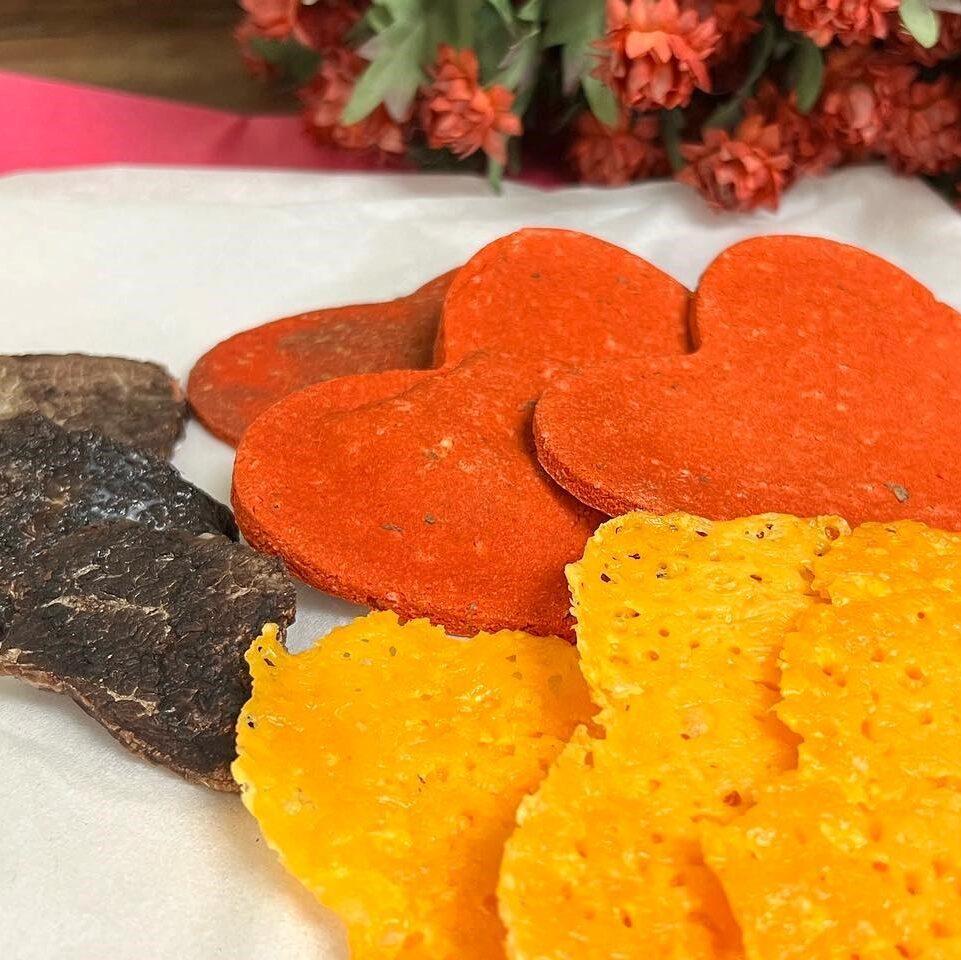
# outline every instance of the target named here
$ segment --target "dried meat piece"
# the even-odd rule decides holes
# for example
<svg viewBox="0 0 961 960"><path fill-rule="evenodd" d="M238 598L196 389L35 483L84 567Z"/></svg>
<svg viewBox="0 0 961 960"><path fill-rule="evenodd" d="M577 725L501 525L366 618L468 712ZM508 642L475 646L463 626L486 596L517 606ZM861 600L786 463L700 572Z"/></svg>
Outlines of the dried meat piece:
<svg viewBox="0 0 961 960"><path fill-rule="evenodd" d="M117 357L76 354L35 354L31 355L0 355L0 420L26 413L40 413L68 430L94 430L114 440L168 458L181 433L186 412L185 400L177 382L164 368L156 364Z"/></svg>
<svg viewBox="0 0 961 960"><path fill-rule="evenodd" d="M305 653L288 655L269 628L248 653L254 692L238 723L238 758L233 768L247 805L288 870L346 922L354 960L495 960L503 955L503 933L494 896L499 860L520 798L534 788L577 724L588 721L592 710L573 647L561 640L505 631L460 642L420 619L401 626L393 613L374 613L333 631Z"/></svg>
<svg viewBox="0 0 961 960"><path fill-rule="evenodd" d="M235 446L250 423L273 403L309 385L339 377L395 369L420 369L430 367L441 308L455 270L435 279L408 296L390 302L355 305L318 310L271 322L237 334L212 348L194 366L188 382L188 398L195 416L217 437Z"/></svg>
<svg viewBox="0 0 961 960"><path fill-rule="evenodd" d="M32 553L76 528L110 520L127 519L157 529L176 528L198 533L220 533L236 540L239 534L229 509L183 479L169 463L93 432L69 432L40 415L26 414L0 422L0 631L2 635L12 581L17 570L22 569Z"/></svg>
<svg viewBox="0 0 961 960"><path fill-rule="evenodd" d="M805 567L847 530L837 518L806 520L768 514L719 524L680 513L662 517L633 513L605 523L589 542L581 561L568 567L582 668L599 711L600 735L578 730L536 793L521 803L517 829L506 845L499 888L501 912L509 931L508 954L513 960L565 957L587 960L647 956L677 960L735 960L740 954L740 934L719 884L704 863L700 840L701 822L728 822L749 807L764 784L795 761L796 740L769 712L776 699L776 658L785 634L801 614L816 603Z"/></svg>
<svg viewBox="0 0 961 960"><path fill-rule="evenodd" d="M570 363L583 363L618 357L675 355L690 350L687 317L690 293L669 275L628 251L594 237L570 230L527 228L495 240L477 253L457 272L445 301L435 359L436 365L456 363L479 349L519 357L553 358Z"/></svg>
<svg viewBox="0 0 961 960"><path fill-rule="evenodd" d="M576 558L602 517L559 490L536 464L529 435L532 401L558 371L558 364L478 354L458 365L433 372L376 374L318 384L281 401L255 421L242 439L235 462L232 499L244 537L258 549L281 555L294 573L315 587L361 604L394 610L408 618L425 617L460 635L509 627L543 635L570 635L569 600L563 573L564 564Z"/></svg>
<svg viewBox="0 0 961 960"><path fill-rule="evenodd" d="M150 528L123 521L79 528L34 554L15 580L16 603L12 619L0 642L0 674L14 675L38 687L67 694L129 749L196 781L223 791L236 788L228 768L235 755L234 733L237 717L250 692L250 678L243 655L268 621L284 627L294 619L295 590L281 563L221 537Z"/></svg>
<svg viewBox="0 0 961 960"><path fill-rule="evenodd" d="M902 270L862 250L819 238L776 236L746 240L723 252L705 271L694 298L694 330L699 348L694 355L658 361L625 360L596 365L552 385L538 403L534 425L539 459L551 476L581 501L612 515L640 508L660 512L681 509L720 519L773 510L802 515L837 512L854 525L868 520L913 519L952 529L961 529L961 363L961 316Z"/></svg>

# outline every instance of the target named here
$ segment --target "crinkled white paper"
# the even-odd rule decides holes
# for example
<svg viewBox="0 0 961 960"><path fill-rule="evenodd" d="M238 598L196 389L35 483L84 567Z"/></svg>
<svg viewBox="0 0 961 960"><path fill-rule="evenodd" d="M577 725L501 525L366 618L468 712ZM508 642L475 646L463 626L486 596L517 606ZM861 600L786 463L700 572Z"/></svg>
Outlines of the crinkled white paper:
<svg viewBox="0 0 961 960"><path fill-rule="evenodd" d="M859 244L902 265L954 306L961 306L961 216L919 182L894 178L882 169L849 170L795 188L778 215L715 216L688 190L666 182L613 191L579 189L550 192L509 184L498 198L482 182L462 177L328 175L135 169L97 169L0 179L0 353L34 351L109 353L161 361L182 378L202 351L233 332L307 308L399 296L457 264L496 236L525 225L558 225L590 232L634 250L693 287L706 263L723 247L747 235L781 232L816 234ZM346 956L340 927L281 870L238 799L194 786L131 755L70 701L0 678L0 956L5 960L88 960L104 956L158 960L324 960ZM223 500L228 496L232 452L192 422L174 460L189 478ZM351 615L354 609L304 588L291 642L298 646Z"/></svg>

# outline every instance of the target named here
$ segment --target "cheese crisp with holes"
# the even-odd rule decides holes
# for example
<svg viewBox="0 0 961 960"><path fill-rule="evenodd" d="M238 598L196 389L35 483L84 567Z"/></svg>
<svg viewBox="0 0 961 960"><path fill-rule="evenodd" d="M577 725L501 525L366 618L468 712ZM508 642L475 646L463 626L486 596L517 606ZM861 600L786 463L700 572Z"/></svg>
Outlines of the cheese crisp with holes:
<svg viewBox="0 0 961 960"><path fill-rule="evenodd" d="M662 517L632 513L605 523L588 544L583 559L568 568L583 670L600 713L601 736L579 728L536 794L521 803L516 830L506 847L499 888L501 912L508 929L508 954L518 960L603 960L644 957L688 959L741 957L741 934L716 875L705 865L700 825L732 823L756 801L765 783L796 764L797 739L771 712L777 699L778 655L786 633L814 603L808 566L848 534L847 526L837 518L809 520L773 515L716 523L683 514Z"/></svg>
<svg viewBox="0 0 961 960"><path fill-rule="evenodd" d="M592 709L573 647L559 639L506 631L457 641L421 619L401 626L393 613L375 613L334 631L305 653L288 655L270 626L248 652L254 691L238 722L238 757L233 769L247 805L289 871L346 921L353 960L497 960L504 956L504 930L497 914L495 892L500 858L521 798L534 789L577 725L589 721Z"/></svg>
<svg viewBox="0 0 961 960"><path fill-rule="evenodd" d="M865 524L813 564L813 588L822 602L805 610L784 643L781 718L802 740L796 770L777 779L743 818L724 828L706 828L706 859L719 878L742 930L746 956L752 960L873 960L907 958L946 960L961 957L961 535L941 532L910 521L888 525Z"/></svg>

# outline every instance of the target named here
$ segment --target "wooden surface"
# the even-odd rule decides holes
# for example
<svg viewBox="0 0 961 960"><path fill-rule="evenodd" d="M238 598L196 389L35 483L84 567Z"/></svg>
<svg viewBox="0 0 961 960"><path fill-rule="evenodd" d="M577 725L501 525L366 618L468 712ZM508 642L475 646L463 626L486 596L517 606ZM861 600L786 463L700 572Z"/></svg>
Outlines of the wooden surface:
<svg viewBox="0 0 961 960"><path fill-rule="evenodd" d="M295 109L293 93L277 90L253 78L245 71L231 34L241 15L235 0L0 0L0 68L49 77L88 83L245 112L275 112Z"/></svg>

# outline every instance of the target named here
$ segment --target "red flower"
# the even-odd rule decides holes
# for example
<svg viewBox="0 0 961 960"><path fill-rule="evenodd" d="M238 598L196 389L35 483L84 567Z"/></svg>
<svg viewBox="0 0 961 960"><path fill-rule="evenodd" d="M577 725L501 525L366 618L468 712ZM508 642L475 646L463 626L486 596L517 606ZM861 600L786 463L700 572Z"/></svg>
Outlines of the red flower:
<svg viewBox="0 0 961 960"><path fill-rule="evenodd" d="M700 190L714 209L749 211L761 206L776 209L792 163L781 143L779 128L775 124L765 125L762 116L756 115L744 119L732 136L720 129L705 130L703 143L683 145L681 149L688 166L677 174L677 179Z"/></svg>
<svg viewBox="0 0 961 960"><path fill-rule="evenodd" d="M235 29L234 38L238 46L243 63L249 72L256 77L268 79L276 75L276 68L254 52L251 42L254 38L262 37L263 33L251 22L249 18L245 18Z"/></svg>
<svg viewBox="0 0 961 960"><path fill-rule="evenodd" d="M682 8L695 10L702 21L714 16L719 40L711 60L715 62L727 61L737 54L748 40L761 29L762 25L758 17L762 6L762 0L719 0L715 3L710 0L681 0Z"/></svg>
<svg viewBox="0 0 961 960"><path fill-rule="evenodd" d="M601 123L588 110L578 116L575 125L576 134L569 149L569 160L577 178L584 182L608 186L623 185L633 180L665 175L669 170L666 153L659 139L658 123L655 117L647 116L631 122L626 112L622 113L616 126L612 128Z"/></svg>
<svg viewBox="0 0 961 960"><path fill-rule="evenodd" d="M921 46L899 22L892 34L890 47L892 52L899 53L912 62L929 66L933 66L945 60L961 55L961 14L940 12L940 33L938 43L933 47L928 49Z"/></svg>
<svg viewBox="0 0 961 960"><path fill-rule="evenodd" d="M458 51L446 45L438 47L437 65L431 70L432 83L423 90L424 98L421 107L421 123L427 135L428 144L432 149L447 148L458 157L468 157L481 148L492 159L503 164L506 160L506 141L509 136L519 136L522 132L521 119L511 111L515 95L503 86L480 87L477 56L470 50Z"/></svg>
<svg viewBox="0 0 961 960"><path fill-rule="evenodd" d="M858 158L878 145L895 109L906 101L917 71L891 55L866 48L832 51L827 57L823 92L814 118L839 147L851 158Z"/></svg>
<svg viewBox="0 0 961 960"><path fill-rule="evenodd" d="M777 0L776 9L783 18L788 29L806 34L819 46L823 47L838 39L845 44L869 44L875 39L883 39L888 35L890 24L890 14L898 8L901 0Z"/></svg>
<svg viewBox="0 0 961 960"><path fill-rule="evenodd" d="M961 83L943 75L933 83L916 82L911 86L907 100L894 109L884 135L884 152L890 164L899 171L910 174L921 173L931 175L949 172L961 164Z"/></svg>
<svg viewBox="0 0 961 960"><path fill-rule="evenodd" d="M292 33L297 22L300 0L241 0L240 4L247 14L246 23L262 37L283 38Z"/></svg>
<svg viewBox="0 0 961 960"><path fill-rule="evenodd" d="M604 55L597 74L616 91L624 107L645 110L661 107L670 108L688 105L695 89L710 91L710 79L705 61L713 54L720 41L714 17L701 20L694 9L680 10L675 0L607 0L608 33L599 43Z"/></svg>
<svg viewBox="0 0 961 960"><path fill-rule="evenodd" d="M385 108L381 105L365 118L357 123L345 125L340 122L342 113L350 98L357 78L368 65L358 54L344 47L330 52L324 59L322 66L310 84L301 91L301 98L304 103L304 115L309 129L321 140L343 148L359 150L376 149L389 154L402 154L405 150L403 128L390 117Z"/></svg>
<svg viewBox="0 0 961 960"><path fill-rule="evenodd" d="M792 167L787 173L788 182L792 182L805 176L819 175L840 163L843 158L843 152L829 136L821 124L798 110L794 91L785 97L773 81L765 80L760 84L756 97L745 104L746 116L761 115L765 124L775 124L779 129L783 150L792 159Z"/></svg>
<svg viewBox="0 0 961 960"><path fill-rule="evenodd" d="M363 5L349 0L318 0L312 4L301 6L294 29L294 36L304 45L318 51L325 52L342 45L347 32L361 17Z"/></svg>

